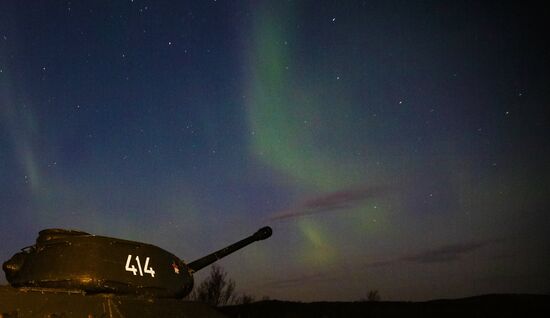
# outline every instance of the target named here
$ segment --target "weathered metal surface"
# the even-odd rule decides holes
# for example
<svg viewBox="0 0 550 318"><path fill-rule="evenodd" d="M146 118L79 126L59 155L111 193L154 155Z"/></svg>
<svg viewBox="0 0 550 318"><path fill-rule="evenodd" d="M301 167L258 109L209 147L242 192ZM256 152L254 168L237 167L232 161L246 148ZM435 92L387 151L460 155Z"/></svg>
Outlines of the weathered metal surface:
<svg viewBox="0 0 550 318"><path fill-rule="evenodd" d="M193 286L193 278L192 273L256 241L268 238L272 232L271 228L264 227L252 235L225 248L192 262L188 265L174 255L156 246L144 243L93 235L80 231L57 229L44 230L40 232L35 245L25 248L2 265L8 281L13 287L24 287L29 289L65 291L82 291L88 294L108 293L120 295L125 294L143 295L156 298L181 298L190 293Z"/></svg>
<svg viewBox="0 0 550 318"><path fill-rule="evenodd" d="M191 272L195 272L234 252L256 241L263 240L269 238L272 234L272 229L269 227L263 227L256 232L252 235L231 245L224 248L192 262L187 265Z"/></svg>
<svg viewBox="0 0 550 318"><path fill-rule="evenodd" d="M106 237L92 235L85 233L77 235L72 234L65 236L59 233L54 237L44 240L43 230L35 245L17 254L4 264L4 269L8 282L15 287L46 288L69 290L81 290L91 293L138 294L151 295L157 297L169 297L180 298L188 294L193 285L193 279L184 263L176 256L158 247L148 244Z"/></svg>

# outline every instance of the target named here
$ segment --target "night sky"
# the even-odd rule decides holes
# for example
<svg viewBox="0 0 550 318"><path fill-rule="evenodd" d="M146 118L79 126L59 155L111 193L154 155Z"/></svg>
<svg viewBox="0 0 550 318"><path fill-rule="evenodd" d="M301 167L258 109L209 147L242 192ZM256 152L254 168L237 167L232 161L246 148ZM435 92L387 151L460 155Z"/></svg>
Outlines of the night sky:
<svg viewBox="0 0 550 318"><path fill-rule="evenodd" d="M189 262L255 232L257 228L270 224L275 232L270 239L252 245L218 262L236 282L238 292L284 300L359 300L376 288L384 300L422 300L494 293L550 293L550 199L549 37L550 12L535 4L468 1L381 1L131 1L1 1L0 15L0 260L5 261L21 248L33 244L39 230L52 227L78 229L96 234L154 243ZM200 281L208 272L207 268L195 276Z"/></svg>

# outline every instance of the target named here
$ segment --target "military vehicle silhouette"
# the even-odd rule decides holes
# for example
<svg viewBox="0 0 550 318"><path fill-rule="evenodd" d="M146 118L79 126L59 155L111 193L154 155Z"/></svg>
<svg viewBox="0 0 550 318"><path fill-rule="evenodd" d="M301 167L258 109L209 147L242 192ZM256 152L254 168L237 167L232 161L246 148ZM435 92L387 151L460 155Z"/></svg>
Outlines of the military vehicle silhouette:
<svg viewBox="0 0 550 318"><path fill-rule="evenodd" d="M150 244L94 235L81 231L58 229L49 229L40 231L35 245L25 248L3 264L7 280L14 287L23 287L39 289L56 289L82 291L90 293L141 294L162 298L181 298L189 294L193 286L193 273L234 252L254 242L270 237L272 233L271 227L263 227L252 235L220 250L187 264L176 256L159 247Z"/></svg>
<svg viewBox="0 0 550 318"><path fill-rule="evenodd" d="M34 245L24 248L3 264L3 268L10 286L0 286L0 318L17 317L214 317L225 317L222 313L204 303L180 300L184 296L189 294L193 288L193 273L234 252L256 241L263 240L271 236L272 232L271 227L264 227L248 237L224 248L187 264L172 253L154 245L108 237L94 235L81 231L57 229L41 230Z"/></svg>

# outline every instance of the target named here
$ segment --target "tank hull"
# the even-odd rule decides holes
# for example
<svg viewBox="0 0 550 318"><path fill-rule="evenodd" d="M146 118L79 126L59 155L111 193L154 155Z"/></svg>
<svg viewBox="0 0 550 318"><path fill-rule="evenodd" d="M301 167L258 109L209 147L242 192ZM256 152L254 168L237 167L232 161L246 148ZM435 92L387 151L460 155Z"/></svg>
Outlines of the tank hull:
<svg viewBox="0 0 550 318"><path fill-rule="evenodd" d="M53 290L69 292L82 292L89 294L107 293L120 295L131 294L150 296L156 298L181 298L189 294L193 287L193 273L226 256L256 241L263 240L271 236L272 232L271 227L263 227L250 236L213 253L187 264L174 255L156 246L144 243L94 235L80 231L60 229L48 229L40 231L35 245L25 248L2 265L7 279L11 286L31 290Z"/></svg>
<svg viewBox="0 0 550 318"><path fill-rule="evenodd" d="M4 264L7 279L13 287L42 288L79 291L90 293L140 294L163 298L180 298L186 295L191 291L193 284L193 278L186 266L178 257L158 247L152 245L106 237L89 235L61 237L37 244L26 251L17 254L9 261ZM18 270L9 270L14 267Z"/></svg>

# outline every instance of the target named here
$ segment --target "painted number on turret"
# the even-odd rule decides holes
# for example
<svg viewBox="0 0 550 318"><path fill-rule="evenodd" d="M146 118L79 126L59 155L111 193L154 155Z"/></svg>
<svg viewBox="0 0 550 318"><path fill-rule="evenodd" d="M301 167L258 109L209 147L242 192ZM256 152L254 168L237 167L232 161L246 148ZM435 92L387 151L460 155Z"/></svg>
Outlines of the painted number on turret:
<svg viewBox="0 0 550 318"><path fill-rule="evenodd" d="M137 269L134 264L130 264L132 263L132 255L128 255L126 263L125 270L133 273L133 275L137 275L138 271L140 276L144 276L144 273L149 274L153 277L155 277L155 272L152 267L149 266L150 258L146 256L144 267L141 266L141 262L140 261L139 256L135 256L135 261L137 265Z"/></svg>

